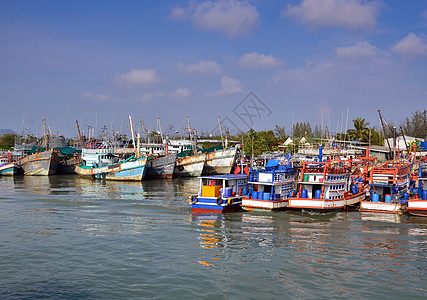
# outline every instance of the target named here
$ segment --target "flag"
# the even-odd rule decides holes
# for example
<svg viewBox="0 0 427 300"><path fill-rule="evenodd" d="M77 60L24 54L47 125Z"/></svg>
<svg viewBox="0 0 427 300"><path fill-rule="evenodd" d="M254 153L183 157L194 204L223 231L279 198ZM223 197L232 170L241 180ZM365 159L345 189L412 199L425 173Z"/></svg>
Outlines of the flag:
<svg viewBox="0 0 427 300"><path fill-rule="evenodd" d="M249 170L247 166L245 166L244 171L245 174L249 175Z"/></svg>
<svg viewBox="0 0 427 300"><path fill-rule="evenodd" d="M239 174L241 170L240 166L238 164L237 167L235 169L234 174Z"/></svg>

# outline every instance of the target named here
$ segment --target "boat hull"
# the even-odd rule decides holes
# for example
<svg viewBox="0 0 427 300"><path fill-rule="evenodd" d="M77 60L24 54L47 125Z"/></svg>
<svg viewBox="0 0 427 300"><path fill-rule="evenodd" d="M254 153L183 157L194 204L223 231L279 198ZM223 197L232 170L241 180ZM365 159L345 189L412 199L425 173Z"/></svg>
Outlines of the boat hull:
<svg viewBox="0 0 427 300"><path fill-rule="evenodd" d="M22 166L25 175L38 176L45 176L52 175L56 174L59 160L57 153L51 150L50 151L46 151L39 153L33 154L23 158L18 162Z"/></svg>
<svg viewBox="0 0 427 300"><path fill-rule="evenodd" d="M407 210L411 215L427 217L427 200L419 199L415 199L411 200L408 200L408 203Z"/></svg>
<svg viewBox="0 0 427 300"><path fill-rule="evenodd" d="M241 207L245 210L248 211L258 210L269 211L274 210L285 209L288 205L288 199L276 201L263 200L255 199L243 198Z"/></svg>
<svg viewBox="0 0 427 300"><path fill-rule="evenodd" d="M15 164L17 163L11 163L9 164L5 164L7 165L0 166L0 176L13 176L18 174L19 172L19 167Z"/></svg>
<svg viewBox="0 0 427 300"><path fill-rule="evenodd" d="M339 199L329 200L331 199L319 199L297 198L289 198L288 208L295 209L313 210L320 211L329 211L342 210L349 206L352 206L356 204L365 199L365 192L363 191L358 193L351 196L346 197Z"/></svg>
<svg viewBox="0 0 427 300"><path fill-rule="evenodd" d="M239 198L228 198L233 200L231 202L227 199L220 198L221 200L220 202L218 198L204 197L200 197L194 202L194 195L190 200L192 208L192 213L224 213L233 212L241 210L241 206L242 200Z"/></svg>
<svg viewBox="0 0 427 300"><path fill-rule="evenodd" d="M235 163L236 157L237 149L224 149L222 150L218 150L213 152L206 155L206 162L203 171L203 175L222 174L230 174L232 170Z"/></svg>
<svg viewBox="0 0 427 300"><path fill-rule="evenodd" d="M361 201L360 206L360 211L363 212L372 212L381 213L398 214L402 214L406 211L407 204L395 203L374 202L370 201Z"/></svg>
<svg viewBox="0 0 427 300"><path fill-rule="evenodd" d="M123 181L140 181L145 177L147 158L138 159L131 161L120 163L102 167L93 168L77 166L76 171L80 176L87 177L95 179L101 179Z"/></svg>
<svg viewBox="0 0 427 300"><path fill-rule="evenodd" d="M174 177L182 177L180 176L189 177L196 177L201 175L202 174L206 159L206 155L204 154L200 154L200 155L178 158L176 160L176 164L174 170Z"/></svg>
<svg viewBox="0 0 427 300"><path fill-rule="evenodd" d="M173 177L175 167L176 163L176 154L166 156L157 158L149 160L147 163L146 178L148 179L165 178L169 179Z"/></svg>

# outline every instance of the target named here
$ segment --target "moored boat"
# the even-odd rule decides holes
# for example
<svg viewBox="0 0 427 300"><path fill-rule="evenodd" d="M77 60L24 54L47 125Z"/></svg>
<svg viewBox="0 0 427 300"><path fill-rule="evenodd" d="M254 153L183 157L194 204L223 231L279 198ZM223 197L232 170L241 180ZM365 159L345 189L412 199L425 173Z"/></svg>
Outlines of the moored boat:
<svg viewBox="0 0 427 300"><path fill-rule="evenodd" d="M397 214L403 214L406 209L409 197L410 175L412 167L412 163L406 162L388 162L378 166L373 167L370 171L369 184L371 197L360 202L360 212L366 212L388 213Z"/></svg>
<svg viewBox="0 0 427 300"><path fill-rule="evenodd" d="M407 211L412 215L427 217L427 164L419 164L418 186L417 193L416 197L411 197L408 201Z"/></svg>
<svg viewBox="0 0 427 300"><path fill-rule="evenodd" d="M301 210L330 211L342 210L358 204L361 200L365 199L365 185L361 182L351 184L351 166L341 164L338 162L326 161L324 162L303 162L298 183L298 191L296 196L289 198L288 208Z"/></svg>
<svg viewBox="0 0 427 300"><path fill-rule="evenodd" d="M176 162L176 164L174 170L174 177L197 177L201 175L203 175L202 174L206 159L206 154L202 153L202 154L193 155L184 157L177 157Z"/></svg>
<svg viewBox="0 0 427 300"><path fill-rule="evenodd" d="M275 210L285 208L288 204L288 200L292 192L296 193L296 176L299 170L291 165L287 164L282 165L278 159L270 159L267 163L264 169L258 170L251 170L249 176L249 187L247 195L243 189L241 193L245 195L242 200L242 208L249 211L256 210Z"/></svg>
<svg viewBox="0 0 427 300"><path fill-rule="evenodd" d="M25 175L36 175L45 176L52 175L56 174L59 161L57 150L48 150L46 151L38 152L34 154L26 156L18 161L18 164L21 165Z"/></svg>
<svg viewBox="0 0 427 300"><path fill-rule="evenodd" d="M227 174L231 173L235 163L236 159L237 149L235 148L226 148L218 150L206 154L206 160L205 165L203 171L203 175L222 174Z"/></svg>
<svg viewBox="0 0 427 300"><path fill-rule="evenodd" d="M199 176L200 184L198 193L194 195L189 195L189 201L191 205L193 213L224 213L239 210L242 202L242 196L239 196L239 191L242 189L248 188L248 175L244 174L228 174L224 175Z"/></svg>
<svg viewBox="0 0 427 300"><path fill-rule="evenodd" d="M0 157L0 176L13 176L19 173L20 168L18 164L16 162L12 162L10 158L10 154L9 152L9 157Z"/></svg>
<svg viewBox="0 0 427 300"><path fill-rule="evenodd" d="M148 179L165 178L169 179L173 177L177 156L176 158L176 154L169 154L169 155L158 157L154 157L147 162L146 178Z"/></svg>

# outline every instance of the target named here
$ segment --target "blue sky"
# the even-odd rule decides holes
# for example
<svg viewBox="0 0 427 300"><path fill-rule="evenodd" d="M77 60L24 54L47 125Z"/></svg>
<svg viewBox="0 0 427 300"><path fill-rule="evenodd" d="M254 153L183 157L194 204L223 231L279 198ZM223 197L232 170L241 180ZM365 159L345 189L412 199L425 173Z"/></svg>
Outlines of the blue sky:
<svg viewBox="0 0 427 300"><path fill-rule="evenodd" d="M276 124L290 130L293 122L306 122L327 126L334 132L345 128L348 110L350 128L352 119L361 116L375 126L379 126L377 109L381 109L387 121L398 123L415 111L427 108L427 0L397 1L327 0L277 1L130 1L13 1L1 0L0 5L0 96L2 107L0 127L21 131L22 127L39 136L41 132L41 119L45 117L53 132L76 136L75 119L85 131L89 124L99 130L104 126L125 132L129 129L127 116L131 114L135 122L142 116L147 127L156 130L156 120L159 116L166 131L172 123L175 130L182 131L185 126L185 115L190 117L192 127L208 133L216 128L218 115L231 130L239 129L245 131L251 127L257 130L273 129Z"/></svg>

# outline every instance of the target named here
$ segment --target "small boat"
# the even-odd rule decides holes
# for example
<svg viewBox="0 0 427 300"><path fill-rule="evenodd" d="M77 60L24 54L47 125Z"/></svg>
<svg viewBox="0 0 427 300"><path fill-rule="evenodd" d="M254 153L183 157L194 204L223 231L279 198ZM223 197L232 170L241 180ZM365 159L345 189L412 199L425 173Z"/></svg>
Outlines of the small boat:
<svg viewBox="0 0 427 300"><path fill-rule="evenodd" d="M193 213L224 213L239 210L242 202L242 196L238 196L240 191L248 187L248 175L244 174L228 174L224 175L220 175L202 176L198 177L200 180L200 186L197 194L189 196L189 202L191 205Z"/></svg>
<svg viewBox="0 0 427 300"><path fill-rule="evenodd" d="M406 162L392 162L383 163L382 165L373 167L370 171L369 184L371 197L370 199L366 199L360 203L360 212L366 212L388 213L397 214L402 214L406 211L407 203L409 198L410 178L412 167L412 163ZM393 194L393 187L396 190Z"/></svg>
<svg viewBox="0 0 427 300"><path fill-rule="evenodd" d="M176 158L176 154L171 154L163 156L157 157L152 157L147 163L146 178L148 179L165 178L169 179L173 177L177 156Z"/></svg>
<svg viewBox="0 0 427 300"><path fill-rule="evenodd" d="M12 162L10 158L10 154L9 152L9 157L0 157L0 176L13 176L19 173L20 168L18 164L16 162Z"/></svg>
<svg viewBox="0 0 427 300"><path fill-rule="evenodd" d="M417 194L415 197L411 197L408 201L407 211L412 215L427 217L427 164L421 164L420 162L419 166L418 187L414 192Z"/></svg>
<svg viewBox="0 0 427 300"><path fill-rule="evenodd" d="M249 189L247 195L245 190L241 193L246 196L242 198L242 208L247 211L258 210L276 210L285 208L288 204L288 200L291 194L296 192L296 178L298 173L298 169L289 164L279 164L281 160L275 159L270 159L267 163L264 169L258 170L251 170L249 176Z"/></svg>
<svg viewBox="0 0 427 300"><path fill-rule="evenodd" d="M335 161L329 161L320 162L302 162L301 174L298 183L298 191L296 196L289 198L288 208L302 210L311 210L325 212L347 209L349 206L353 206L365 199L365 185L362 179L357 178L356 183L352 184L351 177L351 166Z"/></svg>

